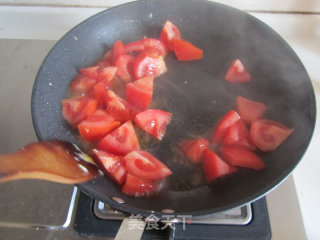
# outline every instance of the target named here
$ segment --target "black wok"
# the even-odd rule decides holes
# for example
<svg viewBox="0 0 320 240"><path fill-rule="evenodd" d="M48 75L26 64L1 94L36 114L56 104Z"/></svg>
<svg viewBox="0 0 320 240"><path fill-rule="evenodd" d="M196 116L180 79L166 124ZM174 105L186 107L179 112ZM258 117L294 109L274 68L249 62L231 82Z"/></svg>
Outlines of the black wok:
<svg viewBox="0 0 320 240"><path fill-rule="evenodd" d="M123 195L118 187L106 177L102 176L93 181L77 185L81 190L121 211L148 216L153 210L155 215L160 216L163 209L172 209L177 214L203 215L228 209L256 200L274 188L289 175L302 157L311 139L315 123L315 99L313 89L306 70L294 52L282 38L266 25L252 16L241 11L213 2L193 0L157 0L153 1L137 1L106 10L81 23L65 35L53 48L43 62L38 72L34 86L32 100L32 113L35 130L40 140L56 139L79 143L78 135L68 127L61 114L60 100L68 95L69 84L77 74L77 69L91 65L107 51L118 38L125 43L141 39L145 36L157 38L165 21L170 20L180 28L183 37L204 50L204 58L198 61L186 62L177 62L173 54L166 57L168 72L155 80L154 99L159 108L173 113L173 119L163 140L144 147L168 165L175 172L169 179L167 189L160 194L151 198L137 199ZM266 168L259 172L243 169L236 174L209 187L202 183L198 168L193 169L182 164L183 159L176 151L175 144L186 137L201 135L209 136L218 120L228 111L235 108L235 99L239 95L265 103L269 108L266 117L283 123L290 127L294 128L294 132L288 140L275 151L267 153L258 152L266 164ZM237 58L241 59L254 78L250 84L232 84L224 81L224 75L232 61ZM125 205L114 201L111 197L118 197L124 200Z"/></svg>

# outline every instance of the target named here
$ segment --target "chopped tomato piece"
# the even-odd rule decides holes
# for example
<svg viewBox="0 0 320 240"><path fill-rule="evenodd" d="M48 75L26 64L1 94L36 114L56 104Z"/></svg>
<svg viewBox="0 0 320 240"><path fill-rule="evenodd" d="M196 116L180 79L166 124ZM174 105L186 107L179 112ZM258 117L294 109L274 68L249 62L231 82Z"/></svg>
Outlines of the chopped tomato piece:
<svg viewBox="0 0 320 240"><path fill-rule="evenodd" d="M126 171L125 169L123 160L121 156L114 155L101 150L93 149L93 153L95 157L95 161L103 172L105 173L121 186L124 182L126 177Z"/></svg>
<svg viewBox="0 0 320 240"><path fill-rule="evenodd" d="M105 68L110 66L110 62L106 60L102 60L97 62L93 65L95 66L99 66L101 68Z"/></svg>
<svg viewBox="0 0 320 240"><path fill-rule="evenodd" d="M96 79L92 78L83 75L79 75L72 81L71 86L71 94L74 95L90 95L90 91L91 87L98 81Z"/></svg>
<svg viewBox="0 0 320 240"><path fill-rule="evenodd" d="M114 77L117 71L117 68L115 67L108 67L92 66L94 67L84 68L83 68L79 70L81 74L90 78L96 79L97 80L101 80L108 86Z"/></svg>
<svg viewBox="0 0 320 240"><path fill-rule="evenodd" d="M159 76L167 71L166 65L162 56L155 56L149 53L143 52L137 57L134 68L134 73L135 79L139 79L150 75L154 77L155 77Z"/></svg>
<svg viewBox="0 0 320 240"><path fill-rule="evenodd" d="M111 66L107 67L101 68L98 70L99 80L100 80L107 86L108 86L112 83L111 82L115 76L117 72L117 67Z"/></svg>
<svg viewBox="0 0 320 240"><path fill-rule="evenodd" d="M251 151L247 149L239 147L232 147L222 146L220 150L221 154L225 160L231 164L232 166L236 166L248 168L256 170L260 170L264 168L265 166L264 162L262 161L260 157Z"/></svg>
<svg viewBox="0 0 320 240"><path fill-rule="evenodd" d="M240 117L238 113L236 111L232 110L225 114L224 116L219 122L213 133L212 138L212 142L216 144L220 144L230 127L240 119Z"/></svg>
<svg viewBox="0 0 320 240"><path fill-rule="evenodd" d="M224 161L216 154L212 151L208 149L204 151L204 158L203 165L202 165L205 176L207 182L209 182L221 177L228 175L237 171L238 170L237 168L230 165Z"/></svg>
<svg viewBox="0 0 320 240"><path fill-rule="evenodd" d="M128 120L133 120L135 119L135 115L140 111L137 109L129 103L115 94L111 89L107 93L106 103L107 107L107 112L117 120L121 122L124 122Z"/></svg>
<svg viewBox="0 0 320 240"><path fill-rule="evenodd" d="M142 78L135 81L126 85L126 98L128 102L140 109L147 109L148 106L152 98L153 92L153 78L152 76L148 76L143 78Z"/></svg>
<svg viewBox="0 0 320 240"><path fill-rule="evenodd" d="M179 29L173 23L167 20L162 30L160 35L160 39L164 44L166 47L168 51L174 51L174 39L180 39L181 37Z"/></svg>
<svg viewBox="0 0 320 240"><path fill-rule="evenodd" d="M116 61L119 56L125 54L125 50L124 46L120 40L118 40L114 43L112 51L112 62L114 65Z"/></svg>
<svg viewBox="0 0 320 240"><path fill-rule="evenodd" d="M136 135L132 124L131 121L127 121L127 122L123 124L105 137L100 141L98 145L98 149L104 150L113 154L120 155L125 155L130 152L132 151L140 148L137 137Z"/></svg>
<svg viewBox="0 0 320 240"><path fill-rule="evenodd" d="M83 68L79 69L80 73L85 76L99 80L99 76L98 71L100 67L98 66L92 66L94 67Z"/></svg>
<svg viewBox="0 0 320 240"><path fill-rule="evenodd" d="M135 118L135 123L142 129L159 140L162 140L165 134L167 126L170 123L171 119L171 113L160 110L159 110L150 109L143 112L138 113Z"/></svg>
<svg viewBox="0 0 320 240"><path fill-rule="evenodd" d="M126 53L130 53L140 51L144 51L144 44L140 41L134 41L136 42L131 42L125 45L124 44L125 51Z"/></svg>
<svg viewBox="0 0 320 240"><path fill-rule="evenodd" d="M171 170L163 163L152 155L145 151L137 150L131 152L124 157L125 163L125 167L128 172L133 175L140 178L150 180L160 180L172 174Z"/></svg>
<svg viewBox="0 0 320 240"><path fill-rule="evenodd" d="M256 150L256 147L252 140L248 129L244 122L243 123L242 118L230 127L225 136L223 140L222 145L229 146L233 146L242 147L246 148L250 150Z"/></svg>
<svg viewBox="0 0 320 240"><path fill-rule="evenodd" d="M112 62L113 55L112 50L110 50L106 52L103 57L103 60L109 64L110 65L114 64Z"/></svg>
<svg viewBox="0 0 320 240"><path fill-rule="evenodd" d="M259 149L263 151L271 151L275 149L281 144L292 134L293 130L292 128L289 128L281 123L274 121L262 119L258 120L254 120L251 124L250 132L252 140Z"/></svg>
<svg viewBox="0 0 320 240"><path fill-rule="evenodd" d="M117 74L123 81L128 82L132 80L133 78L133 69L135 61L135 57L131 55L120 55L117 59L115 64L118 70L117 69Z"/></svg>
<svg viewBox="0 0 320 240"><path fill-rule="evenodd" d="M159 191L159 187L157 183L149 180L141 179L132 175L128 173L126 179L126 180L122 188L122 193L126 195L138 197L148 196L153 194Z"/></svg>
<svg viewBox="0 0 320 240"><path fill-rule="evenodd" d="M241 117L246 123L250 124L253 121L262 118L267 109L267 106L261 102L256 102L243 97L239 96L236 101L237 107L238 112Z"/></svg>
<svg viewBox="0 0 320 240"><path fill-rule="evenodd" d="M104 111L102 110L97 110L96 112L86 119L79 124L78 127L80 133L83 139L90 141L95 141L100 139L107 135L110 132L116 128L120 125L120 122L114 120L114 118L112 117Z"/></svg>
<svg viewBox="0 0 320 240"><path fill-rule="evenodd" d="M144 46L144 50L147 52L153 54L151 55L155 55L165 57L167 53L166 48L162 42L160 40L151 38L144 38L146 39L142 39L141 41Z"/></svg>
<svg viewBox="0 0 320 240"><path fill-rule="evenodd" d="M107 86L102 82L100 81L94 85L92 89L94 98L98 101L98 106L103 107L105 106L105 101L107 94Z"/></svg>
<svg viewBox="0 0 320 240"><path fill-rule="evenodd" d="M123 159L121 159L121 163L122 163L118 168L113 174L113 177L118 184L121 185L124 183L127 175L127 172L124 166Z"/></svg>
<svg viewBox="0 0 320 240"><path fill-rule="evenodd" d="M181 142L180 147L181 151L195 164L201 162L204 151L209 147L209 141L203 138L198 138L196 139L192 139Z"/></svg>
<svg viewBox="0 0 320 240"><path fill-rule="evenodd" d="M76 97L74 98L64 99L61 101L62 109L62 113L64 118L72 127L76 127L79 123L87 118L95 112L97 108L97 100L88 98L86 97Z"/></svg>
<svg viewBox="0 0 320 240"><path fill-rule="evenodd" d="M251 81L251 77L250 73L248 73L243 64L239 59L235 59L237 60L233 61L230 67L225 76L225 80L230 82L237 83L246 83Z"/></svg>
<svg viewBox="0 0 320 240"><path fill-rule="evenodd" d="M182 39L179 39L175 38L174 41L174 48L176 56L179 61L186 61L197 60L203 58L203 50L202 50L199 48L198 48L189 42Z"/></svg>

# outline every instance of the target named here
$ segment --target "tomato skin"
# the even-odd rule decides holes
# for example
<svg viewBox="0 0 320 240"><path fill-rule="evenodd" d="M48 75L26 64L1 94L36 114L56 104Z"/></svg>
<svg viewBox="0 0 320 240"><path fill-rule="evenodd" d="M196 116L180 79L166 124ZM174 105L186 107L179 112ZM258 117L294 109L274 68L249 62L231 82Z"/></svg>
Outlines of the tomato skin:
<svg viewBox="0 0 320 240"><path fill-rule="evenodd" d="M111 154L107 152L95 149L92 150L94 157L95 161L103 172L105 173L118 184L121 185L124 183L126 177L126 173L123 160L122 157L115 155Z"/></svg>
<svg viewBox="0 0 320 240"><path fill-rule="evenodd" d="M102 59L104 60L101 60L95 63L93 66L99 66L100 68L104 68L112 66L111 65L109 61Z"/></svg>
<svg viewBox="0 0 320 240"><path fill-rule="evenodd" d="M107 66L109 67L100 67L98 70L98 76L99 80L103 82L106 86L109 86L114 78L117 72L117 67L111 66Z"/></svg>
<svg viewBox="0 0 320 240"><path fill-rule="evenodd" d="M79 70L81 74L89 78L93 78L94 79L103 81L107 86L109 86L117 71L117 68L112 66L107 67L93 66L94 67L83 68Z"/></svg>
<svg viewBox="0 0 320 240"><path fill-rule="evenodd" d="M133 69L135 61L135 57L131 55L120 55L117 59L115 63L115 64L117 68L117 74L123 81L128 82L132 80L133 78Z"/></svg>
<svg viewBox="0 0 320 240"><path fill-rule="evenodd" d="M244 121L249 124L253 121L261 118L267 110L267 106L261 102L252 101L252 100L239 96L236 101L237 109L239 114Z"/></svg>
<svg viewBox="0 0 320 240"><path fill-rule="evenodd" d="M227 146L243 147L253 151L256 150L256 147L252 140L250 135L249 130L242 119L241 119L235 123L230 127L225 136L223 140L222 145Z"/></svg>
<svg viewBox="0 0 320 240"><path fill-rule="evenodd" d="M143 130L153 136L159 140L162 140L165 134L167 126L170 123L172 114L168 112L162 111L163 110L148 109L148 110L138 113L135 118L135 123Z"/></svg>
<svg viewBox="0 0 320 240"><path fill-rule="evenodd" d="M141 41L144 46L145 53L146 52L147 52L153 55L155 55L165 57L167 53L166 47L165 46L160 40L151 38L145 38L141 40Z"/></svg>
<svg viewBox="0 0 320 240"><path fill-rule="evenodd" d="M224 116L218 123L212 135L212 142L216 144L220 144L230 127L237 122L240 118L240 116L236 111L232 110L227 113Z"/></svg>
<svg viewBox="0 0 320 240"><path fill-rule="evenodd" d="M243 64L239 59L237 59L233 61L225 76L225 80L229 82L238 83L247 83L251 81L251 77L250 73L248 73Z"/></svg>
<svg viewBox="0 0 320 240"><path fill-rule="evenodd" d="M83 95L87 96L90 95L90 90L93 85L96 84L97 80L93 78L88 77L83 75L77 75L71 83L71 95L75 95L73 96L80 95L78 96Z"/></svg>
<svg viewBox="0 0 320 240"><path fill-rule="evenodd" d="M163 58L162 56L156 56L146 52L141 52L139 56L136 59L136 61L134 67L134 73L135 79L139 79L147 76L151 76L155 77L159 76L164 73L167 72L167 68Z"/></svg>
<svg viewBox="0 0 320 240"><path fill-rule="evenodd" d="M79 69L79 71L81 74L90 78L93 78L99 80L99 78L98 69L101 67L97 66L92 66L94 67L83 68Z"/></svg>
<svg viewBox="0 0 320 240"><path fill-rule="evenodd" d="M124 157L126 170L131 174L142 179L153 180L160 180L172 174L172 171L164 164L158 159L149 153L145 151L140 150L136 150L129 153Z"/></svg>
<svg viewBox="0 0 320 240"><path fill-rule="evenodd" d="M64 118L71 126L75 128L79 123L87 118L94 113L97 109L97 104L98 104L97 100L88 98L86 97L75 97L73 98L65 99L61 100L62 110L62 114Z"/></svg>
<svg viewBox="0 0 320 240"><path fill-rule="evenodd" d="M137 80L132 83L128 83L126 86L126 98L129 103L133 105L142 110L147 109L150 102L152 98L153 92L153 78L152 76L148 76Z"/></svg>
<svg viewBox="0 0 320 240"><path fill-rule="evenodd" d="M112 50L110 50L106 52L103 57L103 61L107 62L110 66L111 65L113 64L112 61L113 55Z"/></svg>
<svg viewBox="0 0 320 240"><path fill-rule="evenodd" d="M99 82L95 84L92 88L93 96L98 102L98 106L100 107L104 107L105 105L105 99L107 95L107 87L103 82L99 81Z"/></svg>
<svg viewBox="0 0 320 240"><path fill-rule="evenodd" d="M251 151L247 149L239 147L231 147L223 146L220 148L220 152L223 158L229 163L233 166L236 166L248 168L255 170L260 170L264 168L265 166L264 162L261 159L261 158Z"/></svg>
<svg viewBox="0 0 320 240"><path fill-rule="evenodd" d="M239 170L237 168L230 165L221 159L217 154L212 151L208 149L204 151L204 159L202 167L204 172L206 181L210 182L216 179L233 173Z"/></svg>
<svg viewBox="0 0 320 240"><path fill-rule="evenodd" d="M177 26L176 26L171 22L170 21L166 21L160 35L160 39L164 44L166 47L168 51L170 51L174 52L174 39L180 39L181 37L180 32Z"/></svg>
<svg viewBox="0 0 320 240"><path fill-rule="evenodd" d="M188 61L197 60L203 58L203 50L195 46L186 40L174 38L174 48L176 56L179 62L180 61Z"/></svg>
<svg viewBox="0 0 320 240"><path fill-rule="evenodd" d="M251 123L250 132L250 133L252 140L258 148L262 151L270 151L274 150L278 147L291 135L294 130L291 128L289 128L281 123L275 121L263 119L259 119L261 120L256 120Z"/></svg>
<svg viewBox="0 0 320 240"><path fill-rule="evenodd" d="M126 53L130 53L135 52L144 51L144 44L140 41L134 41L136 42L131 42L125 45L124 44L125 51Z"/></svg>
<svg viewBox="0 0 320 240"><path fill-rule="evenodd" d="M86 119L81 122L78 126L78 129L83 139L89 141L95 141L100 139L107 135L110 132L116 128L120 125L120 122L116 121L108 114L105 111L101 110L97 110L97 111Z"/></svg>
<svg viewBox="0 0 320 240"><path fill-rule="evenodd" d="M112 63L115 64L118 57L121 55L125 54L125 49L123 43L119 40L118 40L113 44L112 53Z"/></svg>
<svg viewBox="0 0 320 240"><path fill-rule="evenodd" d="M132 175L128 172L126 179L126 180L122 188L122 193L129 196L139 197L148 196L153 194L159 191L159 187L157 183L149 180L141 179Z"/></svg>
<svg viewBox="0 0 320 240"><path fill-rule="evenodd" d="M203 155L204 151L209 147L209 141L203 138L198 138L196 139L191 139L183 141L180 144L180 149L192 162L196 164L200 162L201 162Z"/></svg>
<svg viewBox="0 0 320 240"><path fill-rule="evenodd" d="M98 149L106 151L110 153L123 156L134 150L139 149L140 149L139 143L132 124L131 121L127 121L127 122L123 124L112 132L110 133L101 140L98 145Z"/></svg>
<svg viewBox="0 0 320 240"><path fill-rule="evenodd" d="M107 108L107 112L117 120L121 122L124 122L130 120L134 120L136 115L139 111L138 109L133 106L123 99L118 96L111 90L110 89L107 93L106 102Z"/></svg>

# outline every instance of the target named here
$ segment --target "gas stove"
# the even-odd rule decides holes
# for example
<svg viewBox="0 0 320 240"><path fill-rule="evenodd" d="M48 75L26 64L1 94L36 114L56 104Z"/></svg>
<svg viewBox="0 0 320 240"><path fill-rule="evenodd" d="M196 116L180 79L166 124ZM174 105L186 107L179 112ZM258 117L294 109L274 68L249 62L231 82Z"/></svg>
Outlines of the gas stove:
<svg viewBox="0 0 320 240"><path fill-rule="evenodd" d="M169 225L167 221L158 222L147 222L142 239L193 239L201 240L208 239L263 239L270 239L271 235L267 210L265 199L263 198L251 204L218 213L202 216L193 217L189 216L185 218L177 219L172 219ZM111 208L107 205L97 200L91 198L83 193L80 193L75 222L75 228L76 232L83 236L105 236L110 238L114 238L122 222L126 215ZM129 219L138 217L134 215L128 215Z"/></svg>
<svg viewBox="0 0 320 240"><path fill-rule="evenodd" d="M40 239L52 240L56 239L65 240L92 239L93 235L95 240L111 239L119 228L121 220L109 220L101 218L97 210L104 212L108 207L85 196L72 186L42 181L24 180L0 184L0 239L13 240ZM17 149L30 142L37 140L32 124L30 112L30 105L31 91L36 72L45 56L56 41L28 40L1 40L0 42L1 56L0 70L2 77L0 84L0 99L4 104L0 105L1 119L0 124L1 130L0 143L0 153L3 154ZM192 224L192 229L187 225L186 230L176 235L176 239L190 239L191 232L195 232L198 240L201 234L204 240L219 235L224 227L229 226L230 235L236 232L238 239L249 239L242 236L246 229L250 229L252 236L268 236L262 239L267 239L270 234L267 216L269 212L269 216L273 239L290 239L294 238L305 239L305 235L292 176L274 191L267 196L268 207L266 207L265 200L262 199L251 204L252 220L245 225L239 225L215 224L203 230L203 224ZM84 211L78 210L84 200L89 207L90 212L87 216ZM113 229L114 233L97 232L93 233L93 226L97 226L104 231L108 228ZM259 226L268 226L261 231ZM91 219L97 220L99 223L88 221ZM107 221L113 222L106 228ZM170 238L170 232L168 227L167 233ZM83 216L83 222L78 220ZM184 226L177 225L177 229ZM268 235L263 235L267 231L269 231Z"/></svg>
<svg viewBox="0 0 320 240"><path fill-rule="evenodd" d="M1 198L0 205L0 211L2 214L0 218L0 236L4 239L45 239L49 240L58 239L67 239L71 240L76 239L113 239L117 233L122 221L127 216L111 208L103 203L88 196L75 187L46 182L41 182L32 180L28 180L24 182L14 182L0 185ZM229 239L270 239L271 234L266 204L264 197L254 203L241 207L214 214L198 217L189 216L184 222L176 220L169 224L166 222L159 222L151 224L147 224L142 239ZM29 186L29 192L33 194L26 193L26 186ZM38 190L38 194L35 194L34 190ZM13 194L17 198L12 198ZM128 217L138 217L129 215ZM42 195L44 191L46 195Z"/></svg>

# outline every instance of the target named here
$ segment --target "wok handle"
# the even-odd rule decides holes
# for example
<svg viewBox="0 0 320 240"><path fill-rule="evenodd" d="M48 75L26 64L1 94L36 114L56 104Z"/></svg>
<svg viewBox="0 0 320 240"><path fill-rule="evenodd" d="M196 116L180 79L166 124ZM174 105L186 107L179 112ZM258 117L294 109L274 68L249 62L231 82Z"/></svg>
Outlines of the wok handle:
<svg viewBox="0 0 320 240"><path fill-rule="evenodd" d="M140 240L142 235L143 234L146 223L146 221L142 219L134 219L127 217L122 221L122 223L114 240L129 240L127 239L134 240Z"/></svg>

